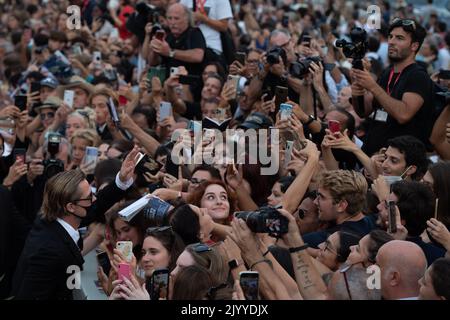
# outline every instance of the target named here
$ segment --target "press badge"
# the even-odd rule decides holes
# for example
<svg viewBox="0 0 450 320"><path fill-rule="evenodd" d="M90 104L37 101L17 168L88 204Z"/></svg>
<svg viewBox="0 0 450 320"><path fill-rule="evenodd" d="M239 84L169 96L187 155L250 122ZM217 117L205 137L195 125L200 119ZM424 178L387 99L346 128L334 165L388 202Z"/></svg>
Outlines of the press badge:
<svg viewBox="0 0 450 320"><path fill-rule="evenodd" d="M387 122L388 114L386 111L382 110L377 110L375 116L375 120L378 121L383 122Z"/></svg>

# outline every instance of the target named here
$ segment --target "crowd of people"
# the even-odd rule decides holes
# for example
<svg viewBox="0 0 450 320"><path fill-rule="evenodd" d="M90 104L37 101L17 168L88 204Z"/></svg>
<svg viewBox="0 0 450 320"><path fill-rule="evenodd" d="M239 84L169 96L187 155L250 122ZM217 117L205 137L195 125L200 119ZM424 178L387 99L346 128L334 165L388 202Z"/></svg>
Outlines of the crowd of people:
<svg viewBox="0 0 450 320"><path fill-rule="evenodd" d="M450 300L450 27L434 1L416 8L405 1L246 0L0 0L0 299L87 299L82 287L69 285L73 270L83 270L85 255L96 254L98 282L109 300L314 300L318 299L353 300ZM368 25L367 7L373 3L380 8L379 27ZM261 159L261 150L271 155L269 163ZM275 173L265 174L267 167L276 167ZM70 5L79 7L79 11L66 11Z"/></svg>

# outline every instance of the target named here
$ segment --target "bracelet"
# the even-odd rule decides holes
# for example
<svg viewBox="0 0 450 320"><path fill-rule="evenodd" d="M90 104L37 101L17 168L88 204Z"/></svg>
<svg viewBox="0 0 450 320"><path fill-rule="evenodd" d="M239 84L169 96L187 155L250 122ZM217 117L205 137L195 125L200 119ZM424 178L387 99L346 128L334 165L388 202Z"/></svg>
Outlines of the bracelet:
<svg viewBox="0 0 450 320"><path fill-rule="evenodd" d="M269 247L266 252L264 252L262 256L264 257L268 254L270 253Z"/></svg>
<svg viewBox="0 0 450 320"><path fill-rule="evenodd" d="M289 252L292 253L298 252L308 248L310 246L307 243L299 247L289 248Z"/></svg>
<svg viewBox="0 0 450 320"><path fill-rule="evenodd" d="M273 265L271 261L267 259L262 259L257 261L251 265L250 270L254 271L253 270L253 269L257 264L265 262L264 263L270 264L269 265L272 269L273 267Z"/></svg>
<svg viewBox="0 0 450 320"><path fill-rule="evenodd" d="M309 126L314 120L315 122L315 118L311 115L308 116L308 121L307 121L304 123L302 124L305 126Z"/></svg>

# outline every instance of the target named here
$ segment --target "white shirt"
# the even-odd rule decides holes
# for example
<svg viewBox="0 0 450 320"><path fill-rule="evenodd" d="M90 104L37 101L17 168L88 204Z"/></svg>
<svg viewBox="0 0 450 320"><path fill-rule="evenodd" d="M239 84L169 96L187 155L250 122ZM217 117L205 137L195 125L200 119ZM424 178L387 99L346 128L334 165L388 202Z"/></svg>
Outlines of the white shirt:
<svg viewBox="0 0 450 320"><path fill-rule="evenodd" d="M230 2L229 0L206 0L204 6L209 18L215 20L229 19L232 18L232 14ZM208 48L221 52L223 51L221 42L220 33L206 24L202 23L197 27L201 30ZM180 3L191 9L192 9L193 5L193 0L180 0ZM198 4L199 0L196 0Z"/></svg>
<svg viewBox="0 0 450 320"><path fill-rule="evenodd" d="M80 234L79 234L78 230L74 229L72 226L62 219L61 218L57 218L57 222L61 224L61 225L68 233L75 243L77 245L80 238Z"/></svg>

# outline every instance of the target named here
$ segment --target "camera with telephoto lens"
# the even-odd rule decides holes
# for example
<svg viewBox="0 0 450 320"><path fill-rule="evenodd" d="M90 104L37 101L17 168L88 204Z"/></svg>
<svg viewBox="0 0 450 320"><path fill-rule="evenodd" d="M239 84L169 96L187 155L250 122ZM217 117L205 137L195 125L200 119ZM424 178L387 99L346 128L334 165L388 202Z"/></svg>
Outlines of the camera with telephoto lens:
<svg viewBox="0 0 450 320"><path fill-rule="evenodd" d="M58 134L49 134L48 141L48 145L47 149L49 154L50 154L50 158L43 161L44 169L44 175L48 179L52 177L58 173L64 171L64 163L60 159L56 159L56 154L60 153L59 152L59 148L61 140L61 136Z"/></svg>
<svg viewBox="0 0 450 320"><path fill-rule="evenodd" d="M277 237L288 232L288 219L280 214L277 209L270 207L265 206L256 211L240 211L235 213L235 217L239 218L244 220L251 231L255 233L268 233L270 236Z"/></svg>
<svg viewBox="0 0 450 320"><path fill-rule="evenodd" d="M280 62L279 61L280 56L283 61L285 65L286 64L287 58L286 53L284 49L279 47L274 47L267 52L266 57L267 62L271 65L277 64Z"/></svg>
<svg viewBox="0 0 450 320"><path fill-rule="evenodd" d="M289 70L291 75L296 78L301 79L305 77L309 72L309 68L310 68L312 62L316 63L317 64L322 63L322 59L318 56L314 57L308 57L292 63Z"/></svg>
<svg viewBox="0 0 450 320"><path fill-rule="evenodd" d="M358 27L356 27L351 30L350 34L351 42L349 42L343 39L336 40L335 45L338 48L342 48L344 53L345 57L354 59L353 64L354 68L362 69L362 59L364 58L367 51L368 44L367 39L367 34L365 30Z"/></svg>

